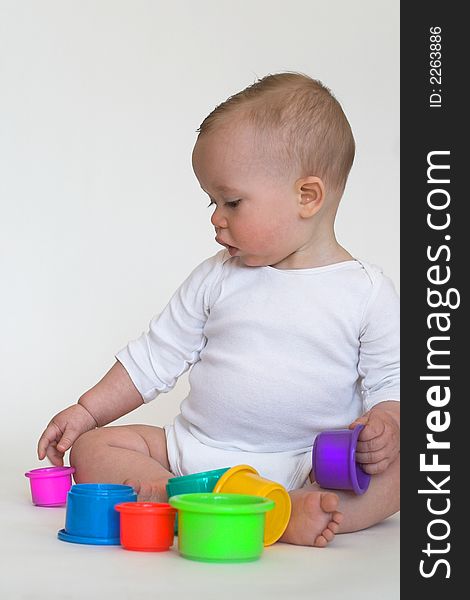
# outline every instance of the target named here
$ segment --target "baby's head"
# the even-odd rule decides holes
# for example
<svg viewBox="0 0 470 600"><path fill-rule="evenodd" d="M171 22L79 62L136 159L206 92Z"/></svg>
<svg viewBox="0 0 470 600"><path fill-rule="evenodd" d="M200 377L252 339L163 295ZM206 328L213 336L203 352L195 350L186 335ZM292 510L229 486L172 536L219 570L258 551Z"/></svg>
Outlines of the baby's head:
<svg viewBox="0 0 470 600"><path fill-rule="evenodd" d="M328 88L318 81L300 73L281 73L267 76L229 98L218 106L205 118L199 129L199 138L231 123L238 125L244 124L252 128L259 149L266 161L275 160L277 174L294 174L297 178L312 175L320 177L328 189L342 192L354 159L355 145L350 126L340 105Z"/></svg>
<svg viewBox="0 0 470 600"><path fill-rule="evenodd" d="M354 139L348 122L338 102L323 84L304 75L296 73L282 73L267 76L229 98L213 110L202 123L193 153L193 167L201 186L208 194L216 207L212 220L217 232L217 239L234 254L238 253L247 265L275 264L308 242L314 222L317 235L320 225L333 227L334 218L354 157ZM258 248L253 248L249 241L253 236L258 239Z"/></svg>

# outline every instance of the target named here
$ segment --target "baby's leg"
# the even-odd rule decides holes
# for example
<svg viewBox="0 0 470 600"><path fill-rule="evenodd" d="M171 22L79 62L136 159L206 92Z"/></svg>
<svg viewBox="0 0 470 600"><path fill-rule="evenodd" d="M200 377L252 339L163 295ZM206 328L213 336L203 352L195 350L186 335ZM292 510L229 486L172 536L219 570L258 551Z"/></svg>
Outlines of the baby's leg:
<svg viewBox="0 0 470 600"><path fill-rule="evenodd" d="M167 501L167 496L165 487L168 479L173 476L170 471L167 453L165 432L162 428L145 425L129 425L104 427L89 431L78 438L71 449L70 464L76 469L74 478L77 483L114 483L131 485L137 491L139 501Z"/></svg>
<svg viewBox="0 0 470 600"><path fill-rule="evenodd" d="M373 475L368 489L365 494L359 496L350 491L330 490L324 490L315 483L300 489L291 491L292 513L288 526L280 541L290 543L302 545L324 546L333 539L335 533L344 533L358 531L380 522L398 511L400 500L400 470L399 457L384 472L377 475Z"/></svg>

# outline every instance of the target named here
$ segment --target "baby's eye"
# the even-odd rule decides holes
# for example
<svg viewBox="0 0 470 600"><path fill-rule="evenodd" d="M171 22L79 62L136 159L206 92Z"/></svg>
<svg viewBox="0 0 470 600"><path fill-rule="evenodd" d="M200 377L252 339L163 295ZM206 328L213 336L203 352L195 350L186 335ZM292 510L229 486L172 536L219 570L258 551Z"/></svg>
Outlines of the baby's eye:
<svg viewBox="0 0 470 600"><path fill-rule="evenodd" d="M233 209L237 208L237 207L241 201L241 199L239 199L232 201L228 201L223 204L228 207ZM210 199L210 204L209 202L208 207L211 207L212 205L216 205L216 203L214 200Z"/></svg>
<svg viewBox="0 0 470 600"><path fill-rule="evenodd" d="M239 199L237 200L224 203L230 208L237 208L241 201L241 199Z"/></svg>

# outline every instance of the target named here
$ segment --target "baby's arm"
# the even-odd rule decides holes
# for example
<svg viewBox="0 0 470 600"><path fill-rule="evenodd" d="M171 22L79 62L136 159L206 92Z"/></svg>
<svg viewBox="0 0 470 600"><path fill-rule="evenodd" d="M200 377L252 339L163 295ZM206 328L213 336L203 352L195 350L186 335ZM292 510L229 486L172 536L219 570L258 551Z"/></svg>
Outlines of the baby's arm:
<svg viewBox="0 0 470 600"><path fill-rule="evenodd" d="M400 388L399 300L391 280L381 274L378 269L368 266L368 272L373 282L373 288L363 318L360 339L359 366L358 370L362 380L361 384L363 395L364 414L352 423L350 428L360 423L365 426L360 433L355 457L367 473L374 474L383 473L396 459L400 450Z"/></svg>
<svg viewBox="0 0 470 600"><path fill-rule="evenodd" d="M69 450L78 437L87 431L107 424L130 412L140 406L143 402L142 397L134 385L127 372L120 363L116 362L104 377L93 387L79 398L78 403L65 409L54 416L39 439L38 446L38 456L41 461L47 456L53 465L62 465L65 452Z"/></svg>
<svg viewBox="0 0 470 600"><path fill-rule="evenodd" d="M160 393L168 391L174 386L180 375L199 359L199 352L205 345L204 327L208 313L208 303L213 283L217 281L228 253L224 250L200 264L177 290L163 312L152 320L149 332L131 342L118 354L118 360L102 380L80 397L78 403L67 408L53 418L43 433L38 443L38 456L41 460L47 456L55 466L63 464L63 455L82 433L109 423L139 407L144 401L150 401Z"/></svg>
<svg viewBox="0 0 470 600"><path fill-rule="evenodd" d="M385 401L379 403L351 424L350 428L363 423L364 427L360 433L356 451L356 459L367 473L376 474L385 471L388 467L397 457L400 451L400 401Z"/></svg>

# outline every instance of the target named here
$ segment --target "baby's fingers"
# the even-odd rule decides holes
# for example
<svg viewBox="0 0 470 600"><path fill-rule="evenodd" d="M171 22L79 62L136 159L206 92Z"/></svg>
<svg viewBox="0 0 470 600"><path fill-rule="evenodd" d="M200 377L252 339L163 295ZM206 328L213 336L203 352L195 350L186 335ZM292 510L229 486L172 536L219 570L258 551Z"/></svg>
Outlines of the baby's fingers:
<svg viewBox="0 0 470 600"><path fill-rule="evenodd" d="M38 457L41 461L46 457L47 453L49 447L59 439L62 435L62 433L55 423L50 423L45 430L41 436L39 440L37 450Z"/></svg>
<svg viewBox="0 0 470 600"><path fill-rule="evenodd" d="M358 463L362 465L369 464L378 463L390 457L390 453L388 448L385 447L379 450L367 452L357 452L356 450L355 458Z"/></svg>
<svg viewBox="0 0 470 600"><path fill-rule="evenodd" d="M367 453L373 453L381 450L387 446L387 441L386 436L380 436L378 437L374 437L365 441L358 440L356 447L356 454Z"/></svg>
<svg viewBox="0 0 470 600"><path fill-rule="evenodd" d="M357 425L366 425L369 419L369 417L368 415L364 415L360 417L359 417L352 422L349 426L348 428L350 429L354 429Z"/></svg>
<svg viewBox="0 0 470 600"><path fill-rule="evenodd" d="M39 440L38 447L38 456L41 461L46 455L55 465L57 460L62 460L63 454L68 450L69 450L79 435L79 432L66 425L65 430L62 432L58 425L53 421L46 429Z"/></svg>
<svg viewBox="0 0 470 600"><path fill-rule="evenodd" d="M385 431L385 423L381 419L373 418L369 418L367 422L362 430L359 435L359 442L367 442L379 437L383 435Z"/></svg>
<svg viewBox="0 0 470 600"><path fill-rule="evenodd" d="M367 473L371 475L375 475L384 472L388 467L391 461L388 457L378 462L367 464L361 464L362 469Z"/></svg>
<svg viewBox="0 0 470 600"><path fill-rule="evenodd" d="M367 441L379 436L382 435L385 429L385 425L381 419L371 418L371 414L366 414L356 419L349 427L349 429L354 429L358 425L363 425L363 427L359 434L359 441Z"/></svg>
<svg viewBox="0 0 470 600"><path fill-rule="evenodd" d="M63 454L72 447L73 444L80 435L79 431L68 426L67 426L60 439L57 444L57 451Z"/></svg>
<svg viewBox="0 0 470 600"><path fill-rule="evenodd" d="M64 453L60 452L57 449L55 441L54 443L49 446L46 453L47 457L54 466L63 466L64 461L63 460Z"/></svg>

